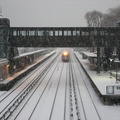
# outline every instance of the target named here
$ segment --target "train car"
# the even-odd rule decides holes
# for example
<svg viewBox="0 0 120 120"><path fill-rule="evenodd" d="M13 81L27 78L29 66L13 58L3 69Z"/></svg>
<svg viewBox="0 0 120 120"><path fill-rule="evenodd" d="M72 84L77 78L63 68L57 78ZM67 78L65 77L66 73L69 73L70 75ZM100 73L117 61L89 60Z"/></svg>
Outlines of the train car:
<svg viewBox="0 0 120 120"><path fill-rule="evenodd" d="M18 72L22 70L26 67L35 62L35 60L39 58L39 57L48 53L53 50L51 49L43 49L39 50L31 52L20 54L19 56L15 56L13 59L13 60L10 65L9 70L10 75L12 75L16 72Z"/></svg>
<svg viewBox="0 0 120 120"><path fill-rule="evenodd" d="M68 62L70 58L69 52L67 51L63 51L62 54L62 61L64 62Z"/></svg>

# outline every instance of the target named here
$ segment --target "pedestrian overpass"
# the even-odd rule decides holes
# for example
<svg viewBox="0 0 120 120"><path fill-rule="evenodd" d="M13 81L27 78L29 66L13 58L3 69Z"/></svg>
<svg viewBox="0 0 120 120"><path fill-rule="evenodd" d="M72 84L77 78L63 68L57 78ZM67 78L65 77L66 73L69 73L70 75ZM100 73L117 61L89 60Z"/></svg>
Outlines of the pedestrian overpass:
<svg viewBox="0 0 120 120"><path fill-rule="evenodd" d="M120 37L120 28L118 27L10 27L9 30L9 42L10 46L15 47L119 47Z"/></svg>
<svg viewBox="0 0 120 120"><path fill-rule="evenodd" d="M97 72L99 73L100 71L100 47L115 47L119 48L120 46L120 27L10 27L10 23L9 19L5 18L0 18L0 57L5 57L10 61L12 61L14 56L15 56L13 51L14 47L97 47L97 60L98 60L97 64L98 68Z"/></svg>

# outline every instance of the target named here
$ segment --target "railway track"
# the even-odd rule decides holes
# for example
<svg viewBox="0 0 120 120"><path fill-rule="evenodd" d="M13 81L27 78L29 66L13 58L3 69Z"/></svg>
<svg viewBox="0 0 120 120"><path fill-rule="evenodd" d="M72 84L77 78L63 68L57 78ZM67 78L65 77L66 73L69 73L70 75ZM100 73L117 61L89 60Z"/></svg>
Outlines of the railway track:
<svg viewBox="0 0 120 120"><path fill-rule="evenodd" d="M94 120L92 119L98 120L102 120L96 105L93 98L92 97L92 96L87 85L86 80L89 79L84 72L82 68L78 62L77 61L75 57L74 56L72 57L74 60L73 59L74 63L73 65L72 63L73 67L74 75L76 79L76 83L79 97L79 106L83 107L82 108L81 114L82 112L84 113L80 115L83 117L80 119L84 120L82 119L87 120ZM92 115L94 115L94 119L93 117Z"/></svg>
<svg viewBox="0 0 120 120"><path fill-rule="evenodd" d="M9 92L5 91L4 94L3 93L0 97L0 103L4 100L8 98L6 97L8 97L13 93L20 87L29 79L31 78L31 80L40 74L38 73L40 72L44 69L39 69L43 67L44 67L45 64L47 64L48 60L46 61L33 71L29 74L23 78L21 78L23 79L19 81L18 85L15 85L17 86L10 90L12 91ZM36 71L40 70L39 71L39 72ZM37 74L33 74L36 73L37 72ZM49 63L48 62L48 64L49 64ZM16 84L17 84L17 83L16 82Z"/></svg>
<svg viewBox="0 0 120 120"><path fill-rule="evenodd" d="M43 70L46 65L47 67L47 63L48 65L51 58L52 59L51 57L50 59L44 60L45 59L42 60L40 65L38 67L37 66L35 70L34 68L34 70L30 72L31 73L26 75L28 76L24 76L20 81L16 83L15 87L14 87L9 91L0 91L2 92L0 96L0 103L8 97L13 93L16 91L14 90L16 90L20 87L29 79L31 79L31 80L38 76L41 71L42 73L42 69Z"/></svg>
<svg viewBox="0 0 120 120"><path fill-rule="evenodd" d="M53 64L47 71L46 73L41 79L38 83L37 85L31 93L24 104L19 111L14 119L19 119L21 115L24 110L23 110L32 99L34 99L35 96L35 98L38 97L37 98L34 104L34 107L31 109L30 114L31 115L25 117L28 117L26 119L30 120L36 109L45 91L49 85L51 78L50 80L51 76L50 75L48 80L47 78L46 81L42 81L45 79L47 73L50 72L51 72L51 75L52 75L56 68L52 69L52 67L56 64ZM41 84L45 84L41 91L39 95L37 96L36 95L39 90L39 88L43 85Z"/></svg>
<svg viewBox="0 0 120 120"><path fill-rule="evenodd" d="M70 61L69 75L69 97L70 101L69 99L70 108L69 106L70 110L70 120L74 120L72 119L76 120L80 120L80 113L79 108L77 95L76 88L76 83L74 78L73 73L72 63Z"/></svg>
<svg viewBox="0 0 120 120"><path fill-rule="evenodd" d="M43 66L43 69L39 71L39 69L37 70L39 74L35 77L33 81L31 82L26 83L27 87L21 92L19 94L15 99L15 100L10 102L12 103L3 111L2 116L0 120L8 120L6 119L13 120L22 120L20 119L27 120L44 120L42 119L49 120L94 120L92 119L98 120L102 120L98 110L96 104L93 99L86 82L87 77L74 56L73 52L71 52L71 60L68 62L62 62L61 57L61 55L55 56L58 58L55 58L51 59L51 63L50 60L47 65ZM20 91L18 88L16 90Z"/></svg>
<svg viewBox="0 0 120 120"><path fill-rule="evenodd" d="M15 90L20 91L17 89L21 88L20 85L21 87L22 85L22 90L14 96L8 104L3 104L3 108L0 113L1 115L0 120L7 120L16 109L19 105L24 99L27 95L33 88L37 83L39 80L45 73L52 64L52 62L53 64L57 56L56 55L54 59L53 57L52 59L49 63L48 62L46 66L43 67L45 68L39 71L40 73L34 76L33 74L38 70L39 70L39 68L32 73L32 75L31 75L17 87L14 89L4 97L2 98L0 102L3 103L2 101L4 100L4 103L6 99L7 100L9 96L12 97L9 95L13 94L13 92L17 91ZM27 83L25 87L23 88L23 82L25 85L26 80L27 82ZM31 79L31 81L27 81L30 79ZM32 80L31 78L32 76Z"/></svg>
<svg viewBox="0 0 120 120"><path fill-rule="evenodd" d="M51 97L52 101L49 100L49 102L52 104L49 104L49 108L48 106L46 112L49 111L49 116L45 116L48 117L52 120L52 119L54 115L53 115L55 108L54 108L56 103L56 99L58 94L59 85L61 80L60 77L62 73L63 66L63 62L61 66L60 60L62 59L59 59L58 62L57 62L49 69L47 73L49 72L50 73L46 75L42 78L41 82L38 83L36 87L31 93L31 94L27 99L26 101L17 114L18 115L13 115L16 116L14 119L18 119L17 120L21 119L21 117L24 113L25 112L26 112L28 104L32 103L33 101L35 102L32 105L30 110L29 111L29 115L26 115L25 118L26 119L28 120L35 119L36 114L39 114L40 110L38 113L39 106L43 107L42 106L41 104L46 100L48 99L43 99L47 96L45 95L47 94L51 94L52 91L53 95L49 98L50 99ZM56 77L56 73L58 72L59 73L58 76L59 76L59 80L55 80L57 81L55 83L54 77ZM42 118L42 114L39 118L39 120L41 116ZM40 93L38 96L38 92ZM58 67L59 65L59 69ZM35 99L37 100L35 100L34 99L37 98ZM11 118L13 119L13 117ZM60 71L62 72L59 72ZM53 86L55 87L52 87ZM47 95L48 96L50 95Z"/></svg>

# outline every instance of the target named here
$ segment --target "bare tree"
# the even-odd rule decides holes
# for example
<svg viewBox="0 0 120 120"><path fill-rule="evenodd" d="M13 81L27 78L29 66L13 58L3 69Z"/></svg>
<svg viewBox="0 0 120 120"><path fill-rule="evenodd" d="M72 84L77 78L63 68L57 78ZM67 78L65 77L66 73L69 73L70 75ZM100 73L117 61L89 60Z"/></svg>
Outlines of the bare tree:
<svg viewBox="0 0 120 120"><path fill-rule="evenodd" d="M111 8L107 11L109 12L105 14L100 13L102 12L96 11L95 10L91 12L87 12L85 16L85 17L87 21L88 27L109 27L116 26L119 21L120 23L120 6L119 6L115 8ZM106 48L107 50L109 49L109 51L110 52L106 53L107 59L111 57L110 55L112 54L113 50L111 48ZM120 51L119 53L118 51L118 56L120 56ZM118 50L119 52L120 50L119 51L118 48L117 47L117 52ZM106 51L105 49L104 53ZM120 60L120 57L119 58Z"/></svg>
<svg viewBox="0 0 120 120"><path fill-rule="evenodd" d="M111 8L107 11L109 12L104 14L100 12L95 10L93 11L87 12L85 16L85 17L87 21L88 27L102 27L100 26L105 27L103 26L108 27L116 26L117 22L119 22L120 20L120 6L113 8Z"/></svg>
<svg viewBox="0 0 120 120"><path fill-rule="evenodd" d="M85 17L87 21L88 27L100 27L103 19L103 14L100 12L95 10L93 11L87 12L85 16ZM92 52L96 51L96 49L97 48L93 47L91 49ZM94 33L93 32L93 34L94 34Z"/></svg>
<svg viewBox="0 0 120 120"><path fill-rule="evenodd" d="M117 6L119 7L109 9L111 15L114 16L116 21L120 21L120 6Z"/></svg>
<svg viewBox="0 0 120 120"><path fill-rule="evenodd" d="M117 23L120 22L120 6L113 8L111 8L109 9L107 14L102 15L105 17L103 17L102 26L105 27L112 27L117 26ZM118 48L114 48L114 53L117 53L118 55L119 61L120 59L120 51L119 46Z"/></svg>
<svg viewBox="0 0 120 120"><path fill-rule="evenodd" d="M85 16L85 17L87 21L88 27L100 27L103 19L103 14L101 12L94 10L95 11L87 12Z"/></svg>
<svg viewBox="0 0 120 120"><path fill-rule="evenodd" d="M103 16L103 20L101 26L104 27L109 27L114 26L112 25L116 22L114 22L115 20L114 16L113 16L109 14L104 14Z"/></svg>
<svg viewBox="0 0 120 120"><path fill-rule="evenodd" d="M108 13L103 15L103 17L102 26L105 26L109 27L116 26L117 22L120 21L120 6L119 6L115 8L110 8L108 11Z"/></svg>

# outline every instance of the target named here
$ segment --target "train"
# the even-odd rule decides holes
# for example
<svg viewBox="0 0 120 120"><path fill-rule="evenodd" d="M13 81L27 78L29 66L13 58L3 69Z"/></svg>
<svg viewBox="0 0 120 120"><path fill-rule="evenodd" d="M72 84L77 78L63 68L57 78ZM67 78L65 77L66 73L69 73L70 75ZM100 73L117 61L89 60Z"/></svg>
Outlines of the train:
<svg viewBox="0 0 120 120"><path fill-rule="evenodd" d="M52 50L50 49L43 49L35 51L22 54L15 56L11 62L6 58L0 58L0 82L4 80L10 75L16 74L15 73L20 71L24 69L26 67L35 62L35 60L41 56L50 52Z"/></svg>
<svg viewBox="0 0 120 120"><path fill-rule="evenodd" d="M54 50L51 48L48 49L42 49L35 51L21 54L14 57L13 58L10 62L7 58L5 59L6 58L2 59L1 57L0 62L0 81L4 80L9 76L13 75L17 72L19 72L24 69L28 66L34 63L34 61L35 63L37 59L40 59L38 58L46 54L51 52L52 51Z"/></svg>
<svg viewBox="0 0 120 120"><path fill-rule="evenodd" d="M70 59L69 51L63 51L62 54L62 61L64 62L68 62Z"/></svg>
<svg viewBox="0 0 120 120"><path fill-rule="evenodd" d="M36 68L41 64L52 56L55 52L53 48L46 48L48 49L44 48L46 49L42 49L35 51L21 54L17 56L13 57L14 58L10 61L6 59L2 59L2 61L0 58L0 71L1 69L0 76L0 91L8 90L12 88L17 81L20 80L20 79L28 74Z"/></svg>
<svg viewBox="0 0 120 120"><path fill-rule="evenodd" d="M11 63L9 67L9 72L11 75L22 70L23 69L27 66L28 66L33 63L35 62L35 60L41 56L46 54L50 52L51 51L53 50L51 49L43 49L35 51L22 54L19 55L14 57L12 62Z"/></svg>

